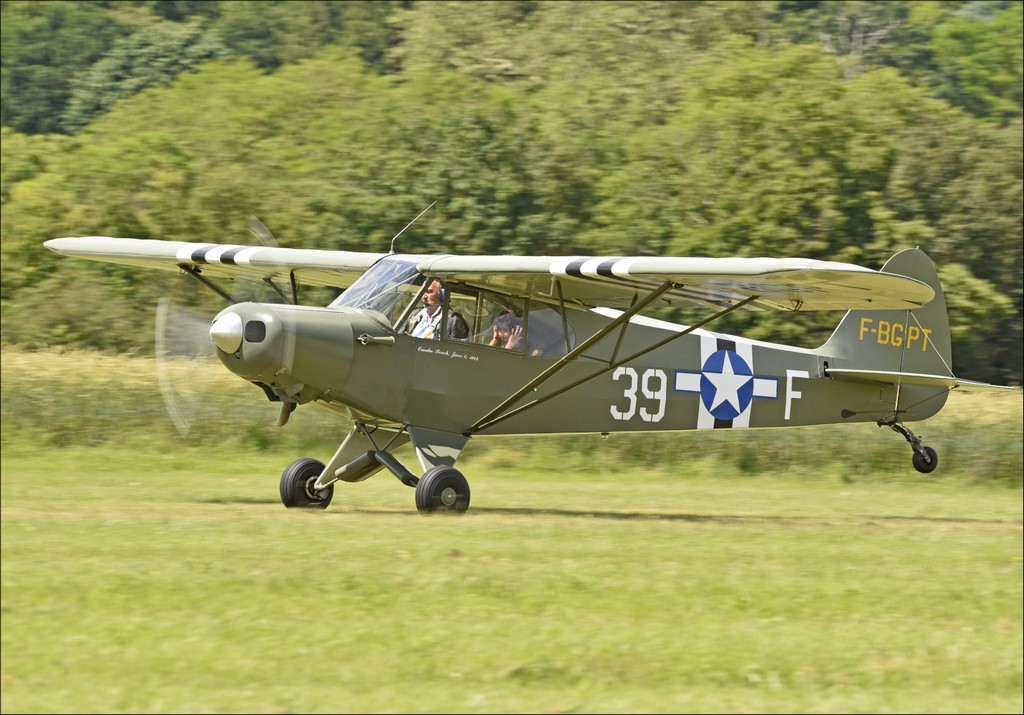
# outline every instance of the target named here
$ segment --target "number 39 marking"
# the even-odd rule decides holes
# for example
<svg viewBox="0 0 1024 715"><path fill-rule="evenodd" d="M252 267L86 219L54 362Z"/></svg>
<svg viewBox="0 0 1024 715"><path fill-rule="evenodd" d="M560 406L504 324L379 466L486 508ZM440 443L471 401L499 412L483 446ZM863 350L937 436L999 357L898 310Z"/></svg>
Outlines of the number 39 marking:
<svg viewBox="0 0 1024 715"><path fill-rule="evenodd" d="M666 404L668 380L666 374L660 369L649 369L643 372L641 377L633 367L619 367L613 372L612 379L616 381L625 378L629 381L623 393L627 401L626 409L620 409L613 404L610 408L610 413L615 420L630 420L637 414L638 402L638 388L643 397L647 400L656 402L657 408L652 411L646 406L639 406L639 417L646 422L658 422L664 417Z"/></svg>

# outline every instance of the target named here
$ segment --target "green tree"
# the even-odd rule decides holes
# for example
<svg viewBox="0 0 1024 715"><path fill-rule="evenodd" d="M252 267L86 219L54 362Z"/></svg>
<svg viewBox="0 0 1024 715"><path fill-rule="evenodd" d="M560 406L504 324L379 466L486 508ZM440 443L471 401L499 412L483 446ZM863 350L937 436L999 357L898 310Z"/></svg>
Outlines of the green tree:
<svg viewBox="0 0 1024 715"><path fill-rule="evenodd" d="M61 135L34 135L22 134L4 126L0 131L0 202L5 205L10 201L12 188L19 183L47 171L51 163L57 161L74 146L74 142L68 138Z"/></svg>
<svg viewBox="0 0 1024 715"><path fill-rule="evenodd" d="M24 133L44 133L61 131L60 118L69 96L74 78L87 69L111 47L117 39L130 31L130 27L119 21L99 3L44 1L40 2L4 2L0 14L0 123Z"/></svg>
<svg viewBox="0 0 1024 715"><path fill-rule="evenodd" d="M938 27L931 40L936 66L936 94L980 117L1004 121L1013 117L1020 117L1024 106L1024 4L1015 1L1006 8L979 14L958 14ZM984 4L985 9L991 9L993 4Z"/></svg>
<svg viewBox="0 0 1024 715"><path fill-rule="evenodd" d="M144 3L150 7L152 13L167 20L176 21L184 21L197 16L216 18L220 13L220 2L216 0L149 0Z"/></svg>
<svg viewBox="0 0 1024 715"><path fill-rule="evenodd" d="M182 72L192 70L203 61L226 57L228 52L215 33L204 29L198 22L176 23L162 22L146 28L116 42L112 49L73 82L73 89L62 118L62 128L71 133L78 131L94 118L110 109L116 101L152 85L169 82Z"/></svg>

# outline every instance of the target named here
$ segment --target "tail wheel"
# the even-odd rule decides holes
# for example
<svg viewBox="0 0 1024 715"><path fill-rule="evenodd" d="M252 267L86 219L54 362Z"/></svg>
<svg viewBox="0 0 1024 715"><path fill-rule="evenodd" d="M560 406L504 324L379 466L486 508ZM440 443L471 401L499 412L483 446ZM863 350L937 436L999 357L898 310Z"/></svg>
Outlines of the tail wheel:
<svg viewBox="0 0 1024 715"><path fill-rule="evenodd" d="M334 489L334 484L320 490L314 490L313 486L324 469L324 464L318 460L311 458L302 458L293 462L284 470L280 482L280 494L283 505L290 508L326 509L332 500Z"/></svg>
<svg viewBox="0 0 1024 715"><path fill-rule="evenodd" d="M461 514L467 510L470 502L470 488L464 475L453 467L443 465L434 467L427 471L417 483L415 497L417 509L421 513L448 513Z"/></svg>
<svg viewBox="0 0 1024 715"><path fill-rule="evenodd" d="M915 449L913 455L913 465L916 470L922 473L931 473L936 469L938 461L937 451L928 446L922 446L919 451Z"/></svg>

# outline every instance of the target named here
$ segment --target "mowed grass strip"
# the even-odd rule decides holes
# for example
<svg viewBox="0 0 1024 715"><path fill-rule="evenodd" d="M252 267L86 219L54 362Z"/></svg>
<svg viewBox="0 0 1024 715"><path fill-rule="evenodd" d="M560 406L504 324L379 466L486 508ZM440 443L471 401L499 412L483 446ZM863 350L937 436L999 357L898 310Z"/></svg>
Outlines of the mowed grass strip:
<svg viewBox="0 0 1024 715"><path fill-rule="evenodd" d="M459 464L474 488L471 511L461 519L423 518L415 513L412 492L385 473L361 484L341 485L328 512L288 512L278 503L277 480L284 465L301 455L329 458L348 426L316 410L300 408L284 431L271 428L277 410L257 389L221 371L173 365L194 429L181 441L167 418L152 359L89 354L3 351L2 367L2 712L706 712L1021 712L1021 398L954 393L942 414L912 427L940 452L940 470L927 478L914 472L902 438L870 425L732 432L474 440Z"/></svg>
<svg viewBox="0 0 1024 715"><path fill-rule="evenodd" d="M333 505L325 512L287 511L277 500L277 475L294 455L159 441L151 445L45 448L5 435L2 469L2 711L9 712L1021 712L1022 708L1022 500L1019 486L965 479L850 480L841 474L813 477L801 472L758 477L673 470L515 467L516 452L485 451L460 463L474 488L470 512L459 518L418 516L412 491L384 472L360 484L339 484Z"/></svg>

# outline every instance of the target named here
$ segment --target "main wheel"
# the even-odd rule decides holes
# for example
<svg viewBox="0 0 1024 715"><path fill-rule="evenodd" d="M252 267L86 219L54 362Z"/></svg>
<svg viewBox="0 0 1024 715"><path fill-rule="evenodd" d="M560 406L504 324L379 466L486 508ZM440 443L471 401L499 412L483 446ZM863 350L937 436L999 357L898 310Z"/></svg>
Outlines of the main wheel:
<svg viewBox="0 0 1024 715"><path fill-rule="evenodd" d="M416 485L415 499L417 508L423 514L439 512L461 514L467 510L470 502L470 488L464 475L453 467L443 465L434 467L427 471Z"/></svg>
<svg viewBox="0 0 1024 715"><path fill-rule="evenodd" d="M318 460L311 458L301 458L291 463L284 471L280 481L280 494L282 502L287 508L299 508L326 509L332 500L334 489L334 484L320 490L313 490L313 486L323 470L325 465Z"/></svg>
<svg viewBox="0 0 1024 715"><path fill-rule="evenodd" d="M931 473L937 467L938 459L936 450L928 446L922 446L923 454L915 450L913 454L913 465L916 470L922 473Z"/></svg>

